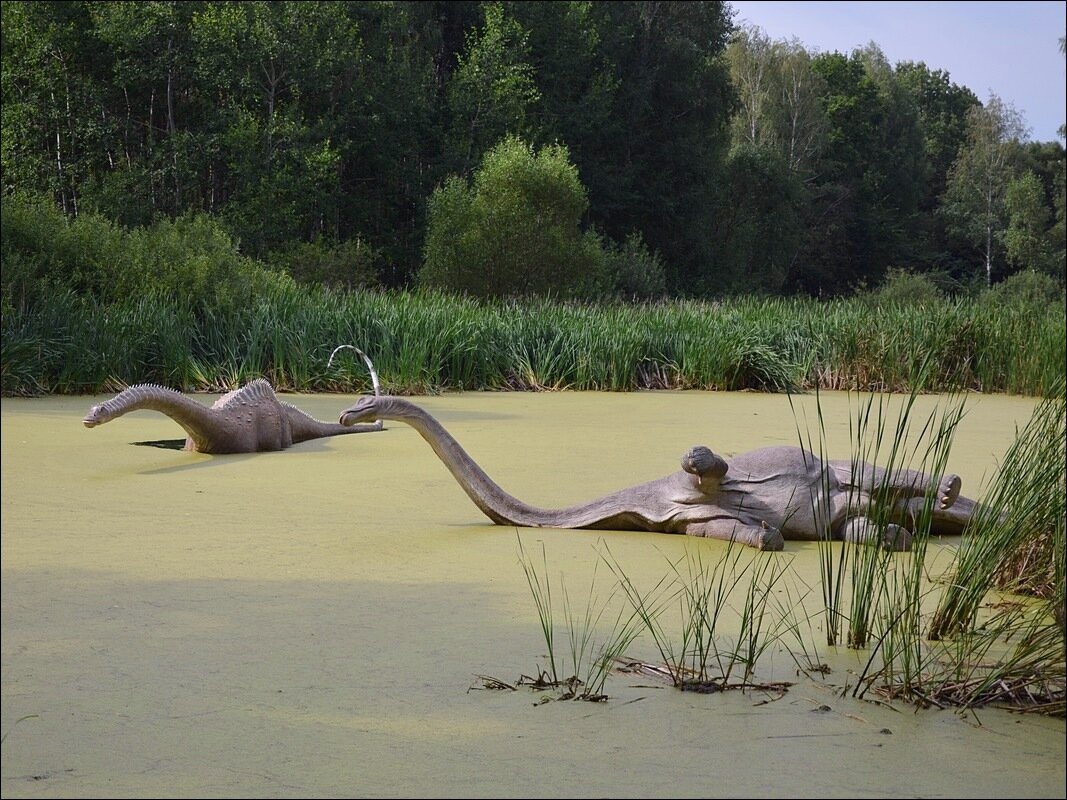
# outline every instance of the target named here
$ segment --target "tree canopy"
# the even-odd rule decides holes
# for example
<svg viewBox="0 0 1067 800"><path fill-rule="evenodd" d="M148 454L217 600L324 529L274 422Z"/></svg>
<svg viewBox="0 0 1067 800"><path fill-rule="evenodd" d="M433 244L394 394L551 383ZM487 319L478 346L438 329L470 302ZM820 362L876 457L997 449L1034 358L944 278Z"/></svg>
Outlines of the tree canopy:
<svg viewBox="0 0 1067 800"><path fill-rule="evenodd" d="M875 42L849 53L811 53L798 41L772 41L757 28L737 28L729 3L560 0L439 2L154 0L140 3L30 0L2 5L2 83L0 171L4 204L35 195L50 198L72 221L89 212L130 230L203 214L228 234L240 252L305 280L339 285L447 283L441 254L462 244L448 241L440 220L462 213L488 220L517 211L507 203L526 192L524 215L552 215L566 200L569 260L554 261L543 248L520 268L483 251L482 275L469 274L448 287L477 293L614 291L699 296L745 293L833 295L880 283L890 270L907 269L955 286L994 281L1033 267L1063 281L1064 144L1028 142L1010 107L994 96L985 103L943 71L912 61L891 66ZM541 202L526 186L488 188L493 175L518 181L550 166L567 185ZM526 248L542 248L549 230L525 222Z"/></svg>

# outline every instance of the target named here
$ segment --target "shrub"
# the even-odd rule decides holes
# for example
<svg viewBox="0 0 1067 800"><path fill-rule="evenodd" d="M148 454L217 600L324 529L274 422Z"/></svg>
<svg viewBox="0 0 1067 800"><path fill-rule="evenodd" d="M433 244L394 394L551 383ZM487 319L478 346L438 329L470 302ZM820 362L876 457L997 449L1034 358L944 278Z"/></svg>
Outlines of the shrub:
<svg viewBox="0 0 1067 800"><path fill-rule="evenodd" d="M922 305L942 301L944 297L937 283L927 275L911 272L904 269L892 268L887 271L886 279L881 286L869 295L869 299L875 304Z"/></svg>
<svg viewBox="0 0 1067 800"><path fill-rule="evenodd" d="M94 213L84 213L69 222L51 201L41 197L11 196L3 204L2 286L5 307L24 300L32 302L64 289L108 304L156 294L204 307L227 308L249 303L253 298L290 279L267 271L261 264L240 254L231 239L216 221L201 213L188 213L174 220L161 220L146 228L127 230Z"/></svg>
<svg viewBox="0 0 1067 800"><path fill-rule="evenodd" d="M664 265L658 253L650 252L640 233L632 233L622 244L610 243L605 248L605 272L611 287L611 293L625 300L651 299L660 298L666 295L666 282Z"/></svg>
<svg viewBox="0 0 1067 800"><path fill-rule="evenodd" d="M423 265L419 277L421 285L483 297L538 294L565 297L592 297L605 291L604 258L597 236L580 230L580 221L588 206L587 196L565 146L549 145L537 152L515 137L508 136L486 154L469 187L464 179L452 177L431 195Z"/></svg>
<svg viewBox="0 0 1067 800"><path fill-rule="evenodd" d="M121 229L102 217L88 212L70 222L45 195L18 194L5 198L2 207L2 280L5 303L17 299L32 299L59 289L71 289L78 293L88 293L105 300L109 277L125 254Z"/></svg>
<svg viewBox="0 0 1067 800"><path fill-rule="evenodd" d="M987 293L989 300L1002 304L1018 304L1024 307L1043 309L1050 304L1064 303L1065 297L1064 287L1054 278L1047 274L1028 269L1013 275L989 289Z"/></svg>

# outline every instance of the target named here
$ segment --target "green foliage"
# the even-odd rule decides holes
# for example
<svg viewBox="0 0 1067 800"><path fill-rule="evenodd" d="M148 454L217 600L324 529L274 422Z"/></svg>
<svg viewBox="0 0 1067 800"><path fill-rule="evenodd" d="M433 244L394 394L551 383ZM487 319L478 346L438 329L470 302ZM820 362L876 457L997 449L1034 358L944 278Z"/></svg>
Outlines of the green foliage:
<svg viewBox="0 0 1067 800"><path fill-rule="evenodd" d="M911 241L904 233L914 227L925 178L919 115L907 93L899 84L880 50L873 45L846 56L840 53L822 54L813 59L810 67L825 87L819 99L829 125L816 179L809 185L811 227L790 283L809 292L834 295L850 292L864 280L877 282L894 261L911 260Z"/></svg>
<svg viewBox="0 0 1067 800"><path fill-rule="evenodd" d="M972 93L922 64L890 66L875 45L847 54L810 54L799 42L771 41L754 28L733 34L729 4L486 0L468 3L280 2L89 3L27 0L3 4L0 129L0 178L4 194L46 194L72 219L88 212L126 229L202 212L221 222L242 253L262 259L295 243L358 241L380 255L379 279L392 288L411 286L426 256L430 197L454 175L467 180L489 150L509 134L534 147L564 145L589 199L581 222L602 237L602 257L636 233L660 262L670 296L707 297L738 291L840 295L880 281L886 269L899 263L967 279L984 259L998 278L1025 265L1060 272L1064 261L1064 150L1058 142L1007 146L1015 177L1033 169L1043 191L1028 193L1011 227L1002 201L992 236L986 237L985 210L954 188L967 170L949 171L960 149L973 150L966 119L981 107ZM610 273L596 276L594 236L576 254L582 295L639 295L659 285L620 287ZM1033 224L1043 208L1050 213L1044 232Z"/></svg>
<svg viewBox="0 0 1067 800"><path fill-rule="evenodd" d="M420 274L421 284L481 297L536 294L578 297L598 294L603 284L603 257L596 237L581 232L579 224L589 202L565 146L549 145L537 152L515 137L507 137L486 154L469 188L461 178L451 178L433 194L430 204L424 266Z"/></svg>
<svg viewBox="0 0 1067 800"><path fill-rule="evenodd" d="M220 224L203 214L185 214L173 221L162 220L150 226L128 231L93 213L84 213L69 222L51 202L39 197L11 196L3 202L2 289L5 307L25 302L45 302L51 293L69 290L103 304L120 303L135 298L166 297L195 306L218 309L234 308L251 302L253 298L284 281L268 272L259 264L239 254Z"/></svg>
<svg viewBox="0 0 1067 800"><path fill-rule="evenodd" d="M938 305L944 300L944 296L937 282L928 275L892 267L888 272L885 280L879 288L867 295L872 307L878 309L894 304L915 305Z"/></svg>
<svg viewBox="0 0 1067 800"><path fill-rule="evenodd" d="M938 197L944 192L947 173L966 137L966 116L969 110L980 105L978 98L970 89L952 83L948 72L939 69L931 70L925 63L903 62L896 66L895 71L902 87L911 97L917 109L923 138L923 151L928 163L926 178L927 183L921 207L924 211L934 210Z"/></svg>
<svg viewBox="0 0 1067 800"><path fill-rule="evenodd" d="M300 284L316 284L328 288L349 290L379 286L378 274L381 254L359 238L335 244L324 243L320 240L309 242L294 241L270 253L266 260L267 265L288 275Z"/></svg>
<svg viewBox="0 0 1067 800"><path fill-rule="evenodd" d="M775 150L746 144L734 148L727 162L722 190L723 208L712 224L718 246L717 258L709 265L701 279L709 294L779 294L786 288L791 265L804 241L804 208L807 198L799 175L789 167L784 157Z"/></svg>
<svg viewBox="0 0 1067 800"><path fill-rule="evenodd" d="M746 27L736 32L726 52L732 78L739 95L739 106L732 125L733 148L746 147L777 154L793 173L806 177L813 175L826 142L829 120L818 99L826 88L812 65L812 57L798 42L772 41L758 28Z"/></svg>
<svg viewBox="0 0 1067 800"><path fill-rule="evenodd" d="M967 113L967 139L948 173L946 189L940 209L953 231L972 246L982 256L987 287L992 284L994 263L1002 257L998 247L1007 224L1006 194L1013 174L1013 148L1024 136L1022 121L1017 111L993 95L986 107L973 107Z"/></svg>
<svg viewBox="0 0 1067 800"><path fill-rule="evenodd" d="M122 230L106 219L87 213L70 223L49 199L38 196L17 195L5 198L0 213L4 233L0 247L3 261L2 278L5 303L24 298L47 294L51 291L67 289L103 300L125 297L122 292L111 294L108 280L115 261L124 255Z"/></svg>
<svg viewBox="0 0 1067 800"><path fill-rule="evenodd" d="M715 257L716 241L708 224L717 213L723 161L729 145L729 121L736 99L722 55L730 32L728 4L708 2L670 3L653 6L638 2L594 3L602 51L620 80L613 94L610 118L584 141L566 141L573 152L581 155L581 176L586 179L585 160L591 157L599 162L587 181L592 201L590 220L603 235L620 241L633 231L640 231L648 245L664 258L669 291L675 295L692 296L700 292L702 272Z"/></svg>
<svg viewBox="0 0 1067 800"><path fill-rule="evenodd" d="M610 285L607 293L624 300L645 300L663 298L666 294L665 270L662 259L658 253L650 252L640 233L631 233L623 243L606 243L604 251L606 279Z"/></svg>
<svg viewBox="0 0 1067 800"><path fill-rule="evenodd" d="M1048 275L1028 268L1013 275L992 287L986 294L987 302L1007 306L1017 306L1035 313L1062 313L1065 300L1065 292L1063 284Z"/></svg>
<svg viewBox="0 0 1067 800"><path fill-rule="evenodd" d="M1063 268L1055 263L1052 256L1052 249L1048 234L1050 211L1045 202L1043 187L1036 174L1029 170L1022 175L1011 180L1006 191L1005 203L1008 219L1007 228L1000 232L1007 261L1018 269L1030 269L1054 275Z"/></svg>
<svg viewBox="0 0 1067 800"><path fill-rule="evenodd" d="M529 49L526 33L518 22L506 14L501 2L483 3L484 27L468 33L466 51L461 54L448 86L448 97L453 119L455 161L463 175L472 169L484 152L507 134L521 135L526 132L527 109L540 99L532 66L528 63Z"/></svg>

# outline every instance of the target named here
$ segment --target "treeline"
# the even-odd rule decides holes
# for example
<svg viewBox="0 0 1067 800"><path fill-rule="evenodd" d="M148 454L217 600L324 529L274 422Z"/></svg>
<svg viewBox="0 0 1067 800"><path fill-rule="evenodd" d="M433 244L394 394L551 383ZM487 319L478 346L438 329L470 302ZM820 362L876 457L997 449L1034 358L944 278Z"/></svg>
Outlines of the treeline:
<svg viewBox="0 0 1067 800"><path fill-rule="evenodd" d="M89 213L127 229L147 229L164 219L219 226L244 254L303 282L338 287L426 285L477 294L549 293L573 297L718 296L735 293L836 295L878 285L892 268L925 273L944 287L963 290L1031 269L1064 282L1064 148L1060 142L1029 143L1017 113L994 96L984 103L941 71L916 62L890 65L875 45L849 53L809 53L801 44L769 41L759 30L737 30L729 4L711 2L189 2L23 2L2 4L2 177L4 204L50 198L72 220ZM5 303L15 302L17 290L4 263ZM33 259L22 259L22 279L37 276Z"/></svg>

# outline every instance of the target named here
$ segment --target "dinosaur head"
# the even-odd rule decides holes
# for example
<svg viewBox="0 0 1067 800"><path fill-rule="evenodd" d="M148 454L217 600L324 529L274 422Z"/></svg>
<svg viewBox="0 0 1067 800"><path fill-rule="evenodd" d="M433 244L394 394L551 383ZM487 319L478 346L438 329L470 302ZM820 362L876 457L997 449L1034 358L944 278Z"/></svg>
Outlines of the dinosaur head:
<svg viewBox="0 0 1067 800"><path fill-rule="evenodd" d="M361 398L357 403L345 410L340 414L339 421L341 425L350 426L363 422L370 422L378 419L378 402L379 398L374 396L366 396Z"/></svg>
<svg viewBox="0 0 1067 800"><path fill-rule="evenodd" d="M92 407L83 419L83 423L86 427L91 428L109 421L112 417L107 412L106 404L99 404Z"/></svg>

